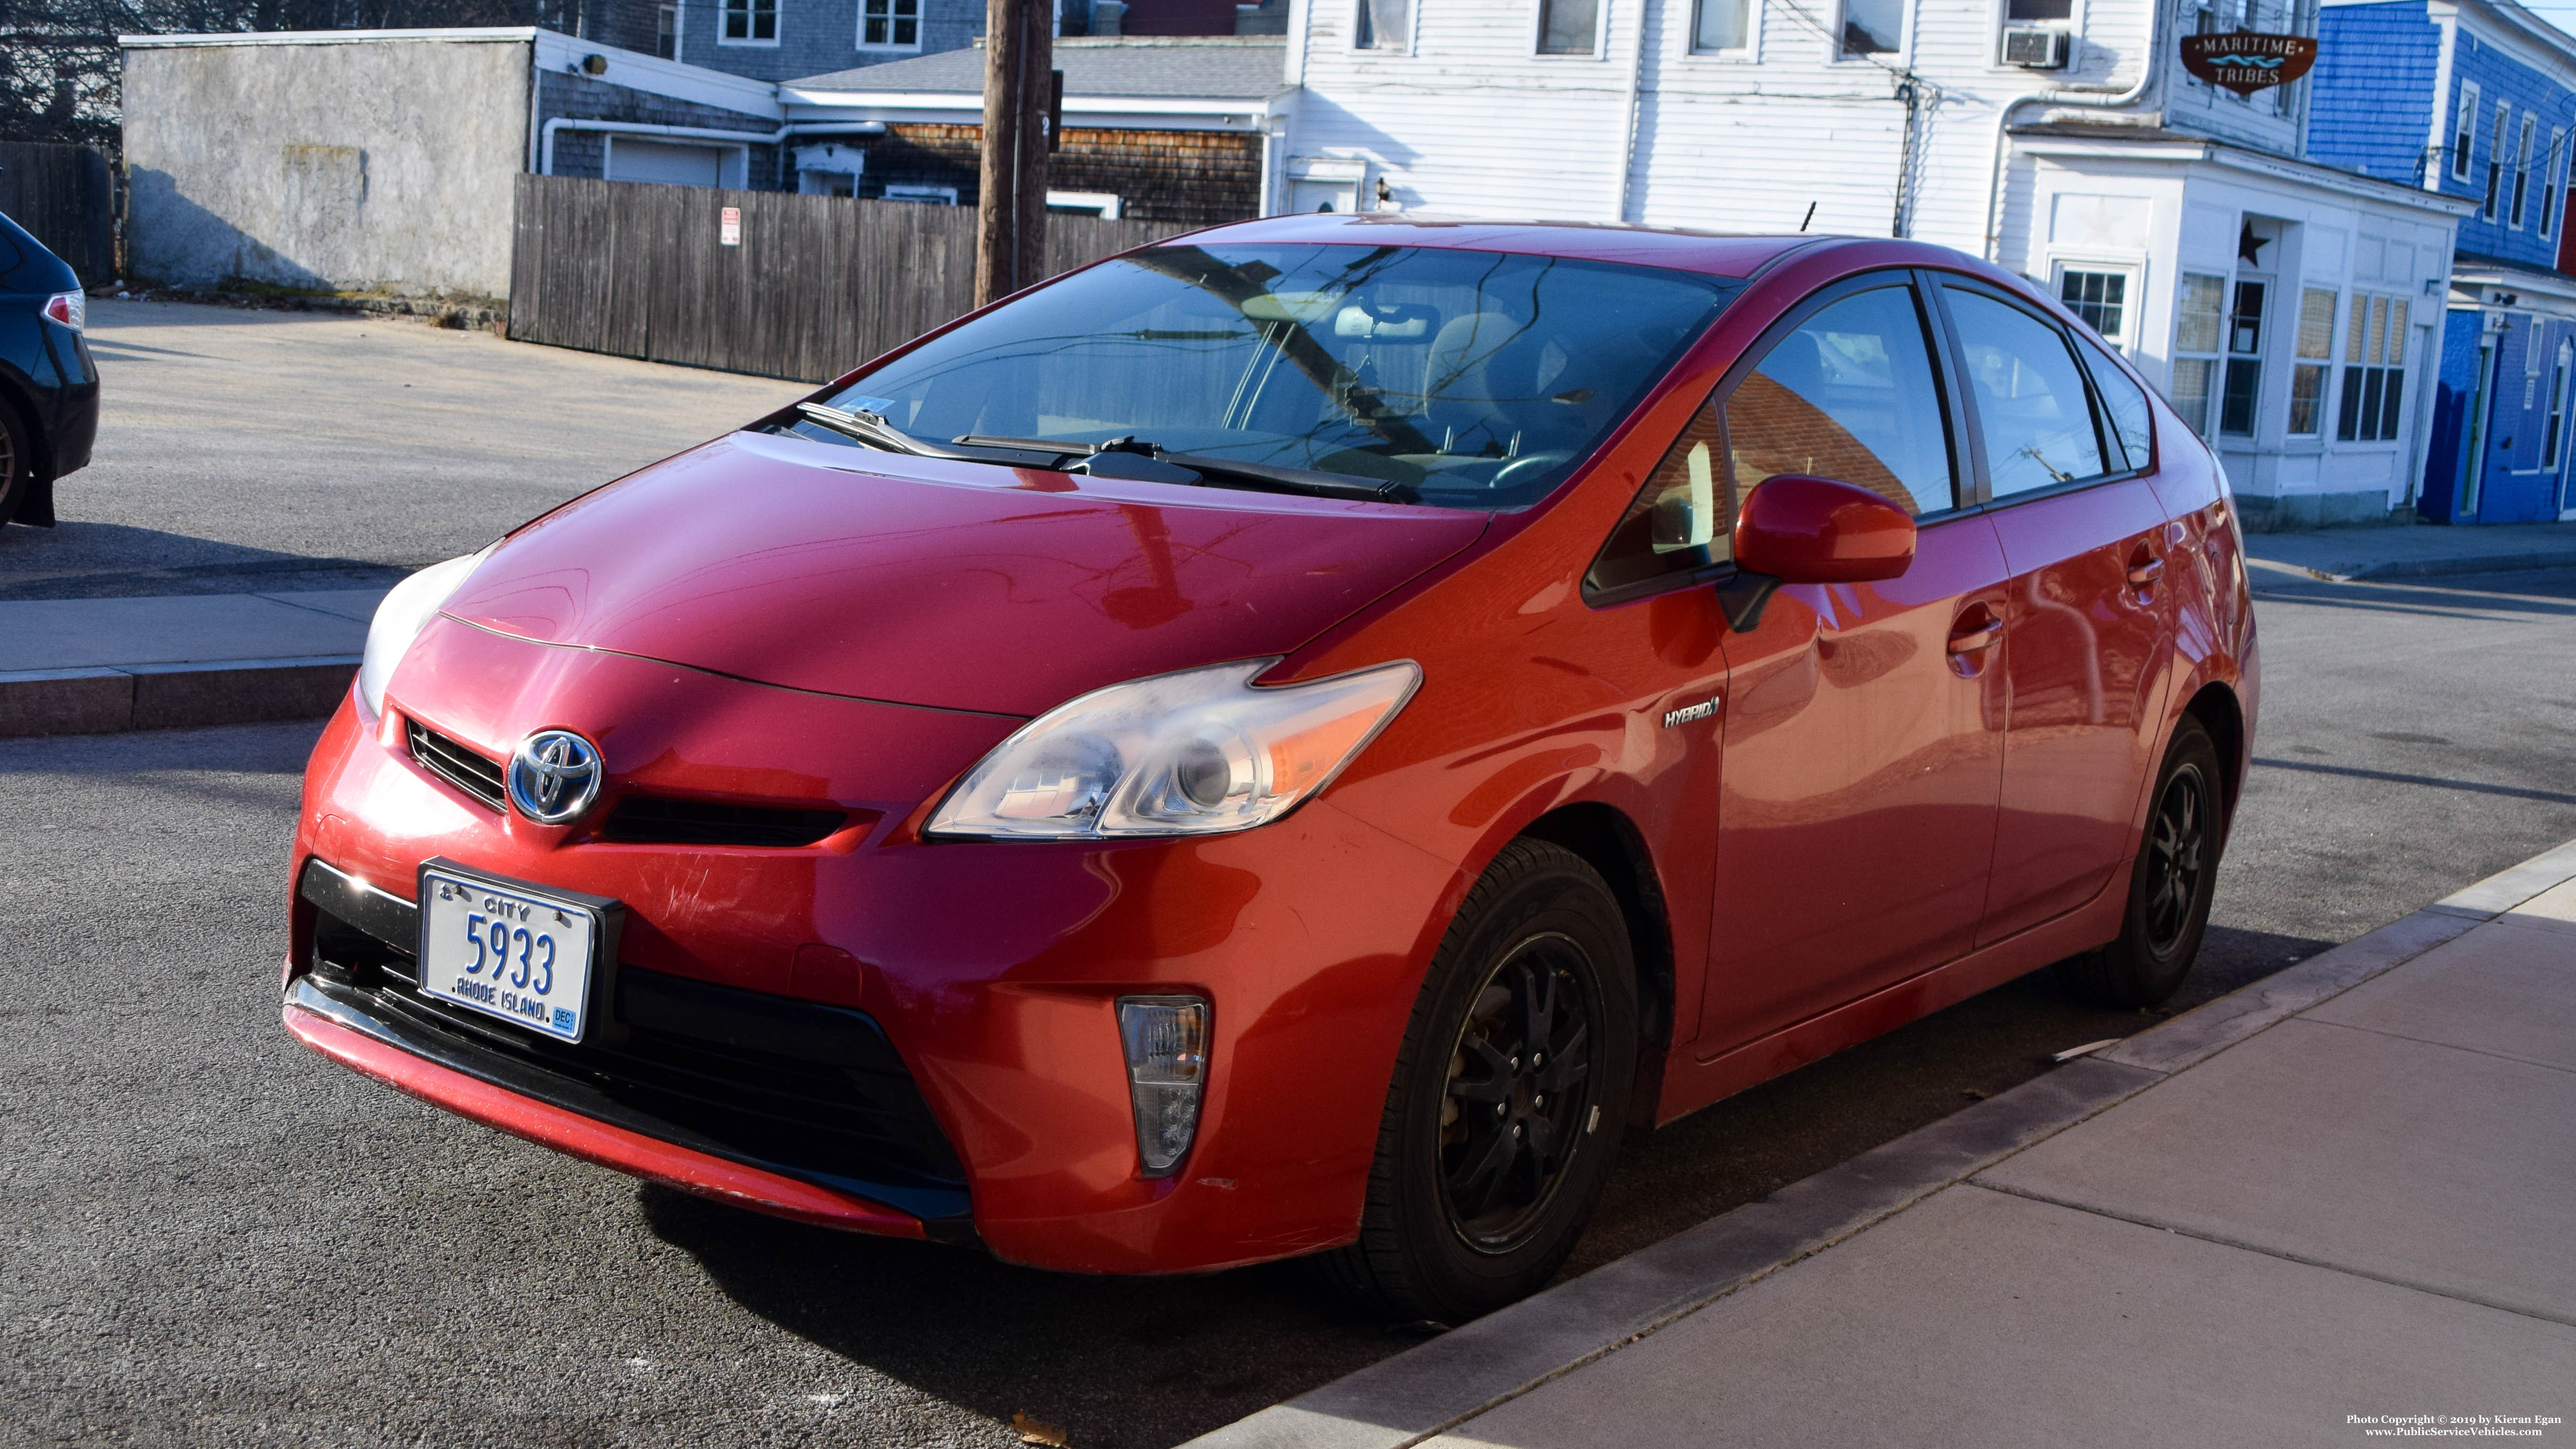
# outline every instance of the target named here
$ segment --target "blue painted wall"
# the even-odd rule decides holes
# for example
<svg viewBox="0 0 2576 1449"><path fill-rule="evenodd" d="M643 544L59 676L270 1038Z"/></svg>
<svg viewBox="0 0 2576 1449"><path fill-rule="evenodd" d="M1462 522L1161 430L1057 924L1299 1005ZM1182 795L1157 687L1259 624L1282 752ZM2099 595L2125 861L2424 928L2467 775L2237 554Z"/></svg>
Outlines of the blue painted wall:
<svg viewBox="0 0 2576 1449"><path fill-rule="evenodd" d="M2406 185L2419 184L2418 162L2428 133L2439 64L2440 31L2429 18L2424 0L2394 0L2390 3L2324 7L2319 20L2320 54L2311 75L2311 114L2307 154L2319 162Z"/></svg>
<svg viewBox="0 0 2576 1449"><path fill-rule="evenodd" d="M2309 155L2320 162L2407 184L2420 184L2429 169L2444 194L2484 202L2490 163L2496 161L2494 132L2498 103L2511 107L2512 119L2498 180L2495 216L2474 213L2460 221L2456 245L2460 253L2554 269L2570 151L2576 151L2576 92L2515 60L2485 37L2474 17L2462 14L2449 94L2434 96L2439 35L2422 0L2393 0L2389 3L2326 7L2320 17L2320 57L2314 73ZM2520 128L2525 114L2537 115L2538 125L2521 226L2512 225L2511 202ZM2454 135L2460 88L2473 83L2480 92L2477 118L2466 138ZM2469 176L2453 173L2454 147L2468 146ZM2567 132L2554 159L2548 154L2552 127ZM2553 195L2553 216L2541 218L2542 200ZM2576 65L2576 42L2569 43L2571 63ZM2440 151L2425 149L2438 135ZM2558 187L2546 184L2554 169Z"/></svg>

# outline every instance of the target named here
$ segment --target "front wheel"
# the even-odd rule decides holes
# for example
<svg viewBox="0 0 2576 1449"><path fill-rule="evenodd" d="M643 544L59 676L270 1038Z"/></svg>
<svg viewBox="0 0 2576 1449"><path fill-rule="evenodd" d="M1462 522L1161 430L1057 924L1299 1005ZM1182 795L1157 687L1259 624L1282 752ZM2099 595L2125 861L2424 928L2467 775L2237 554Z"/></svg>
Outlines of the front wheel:
<svg viewBox="0 0 2576 1449"><path fill-rule="evenodd" d="M2055 967L2061 981L2075 996L2097 1006L2126 1009L2156 1006L2175 994L2195 962L2211 911L2216 871L2223 846L2219 756L2209 735L2197 719L2186 715L2176 728L2155 786L2154 803L2133 869L2121 935L2109 945Z"/></svg>
<svg viewBox="0 0 2576 1449"><path fill-rule="evenodd" d="M1628 1114L1635 1073L1637 1013L1633 958L1621 910L1605 882L1581 857L1550 843L1522 839L1505 848L1471 892L1433 961L1397 1060L1358 1241L1323 1258L1324 1273L1340 1287L1402 1318L1458 1324L1516 1300L1543 1286L1570 1255L1599 1196Z"/></svg>

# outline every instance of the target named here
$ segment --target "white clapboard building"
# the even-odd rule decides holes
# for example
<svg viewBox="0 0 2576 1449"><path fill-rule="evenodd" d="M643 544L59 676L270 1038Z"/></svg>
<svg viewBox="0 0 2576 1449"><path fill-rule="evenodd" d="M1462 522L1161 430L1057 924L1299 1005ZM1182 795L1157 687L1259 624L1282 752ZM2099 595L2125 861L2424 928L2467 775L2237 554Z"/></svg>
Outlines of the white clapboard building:
<svg viewBox="0 0 2576 1449"><path fill-rule="evenodd" d="M2316 34L2313 0L1296 0L1286 65L1295 105L1269 148L1277 210L1387 209L1708 228L1912 236L1986 256L2057 291L2131 356L2220 450L2254 527L2382 520L2414 501L2459 200L2304 160L2310 85L2304 80L2242 98L2185 72L2181 38L2210 31ZM2345 420L2332 379L2351 342L2404 373L2400 405Z"/></svg>

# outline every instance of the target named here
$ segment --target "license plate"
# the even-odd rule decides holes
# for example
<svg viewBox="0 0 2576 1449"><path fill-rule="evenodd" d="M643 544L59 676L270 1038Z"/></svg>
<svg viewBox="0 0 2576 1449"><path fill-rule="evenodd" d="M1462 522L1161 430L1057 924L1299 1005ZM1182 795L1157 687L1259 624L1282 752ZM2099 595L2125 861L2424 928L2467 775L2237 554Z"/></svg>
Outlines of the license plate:
<svg viewBox="0 0 2576 1449"><path fill-rule="evenodd" d="M567 1042L580 1042L586 1027L593 962L601 936L601 913L594 907L536 889L426 865L418 876L421 911L420 987L426 995L499 1018Z"/></svg>

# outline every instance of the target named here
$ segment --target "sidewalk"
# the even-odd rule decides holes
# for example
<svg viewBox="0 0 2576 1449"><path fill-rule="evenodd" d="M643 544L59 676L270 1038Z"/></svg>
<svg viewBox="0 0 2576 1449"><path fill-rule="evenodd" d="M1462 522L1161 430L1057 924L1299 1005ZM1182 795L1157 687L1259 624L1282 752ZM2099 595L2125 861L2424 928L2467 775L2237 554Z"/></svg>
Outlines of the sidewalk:
<svg viewBox="0 0 2576 1449"><path fill-rule="evenodd" d="M2249 562L2258 570L2333 580L2384 580L2576 566L2576 522L2477 526L2364 527L2250 534L2245 537Z"/></svg>
<svg viewBox="0 0 2576 1449"><path fill-rule="evenodd" d="M308 592L0 602L0 736L102 732L322 716L334 709L356 666L380 589Z"/></svg>
<svg viewBox="0 0 2576 1449"><path fill-rule="evenodd" d="M2576 1158L2576 841L2406 918L1835 1169L1201 1440L1198 1449L1509 1445L1516 1449L1600 1449L1636 1445L2335 1445L2418 1435L2576 1439Z"/></svg>

